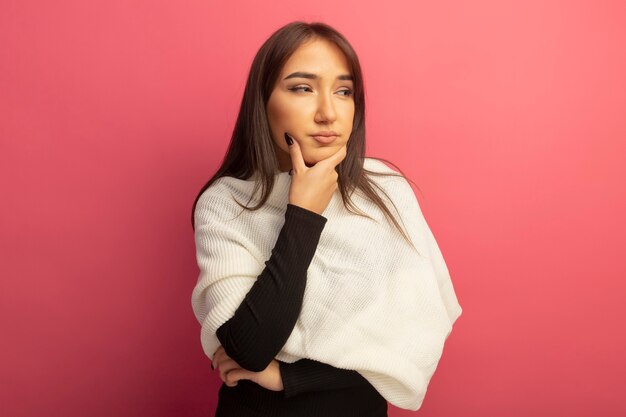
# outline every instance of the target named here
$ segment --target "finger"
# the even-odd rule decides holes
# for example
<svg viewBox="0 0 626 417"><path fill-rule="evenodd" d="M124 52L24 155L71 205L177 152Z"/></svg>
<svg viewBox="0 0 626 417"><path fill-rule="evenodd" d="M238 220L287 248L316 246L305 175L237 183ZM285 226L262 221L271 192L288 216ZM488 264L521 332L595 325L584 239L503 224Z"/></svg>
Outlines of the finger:
<svg viewBox="0 0 626 417"><path fill-rule="evenodd" d="M226 354L222 346L221 346L215 351L212 362L211 364L213 369L217 370L222 360L222 356Z"/></svg>
<svg viewBox="0 0 626 417"><path fill-rule="evenodd" d="M237 382L242 379L249 379L248 371L241 368L235 368L226 373L224 382L233 386L237 385Z"/></svg>
<svg viewBox="0 0 626 417"><path fill-rule="evenodd" d="M221 363L220 366L220 377L223 381L227 383L231 383L227 380L227 374L233 370L234 369L240 368L239 366L234 360L230 359L227 359Z"/></svg>
<svg viewBox="0 0 626 417"><path fill-rule="evenodd" d="M213 355L214 358L216 354L221 350L223 350L223 346L221 344L215 351Z"/></svg>
<svg viewBox="0 0 626 417"><path fill-rule="evenodd" d="M306 165L302 155L300 146L298 141L291 135L286 132L284 133L286 141L288 137L292 139L292 144L288 146L292 165L294 172L302 172L306 170Z"/></svg>
<svg viewBox="0 0 626 417"><path fill-rule="evenodd" d="M233 380L233 375L231 375L234 371L231 370L230 372L226 372L222 374L219 375L222 380L227 386L232 387L236 385L237 384L237 380Z"/></svg>

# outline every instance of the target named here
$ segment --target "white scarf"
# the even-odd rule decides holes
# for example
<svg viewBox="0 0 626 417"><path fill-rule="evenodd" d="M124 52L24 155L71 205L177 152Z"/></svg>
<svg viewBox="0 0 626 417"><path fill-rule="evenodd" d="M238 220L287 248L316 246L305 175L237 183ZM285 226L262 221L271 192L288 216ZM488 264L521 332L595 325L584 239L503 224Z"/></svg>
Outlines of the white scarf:
<svg viewBox="0 0 626 417"><path fill-rule="evenodd" d="M316 360L339 368L356 370L371 383L386 400L397 407L412 410L420 409L430 380L442 354L444 344L461 312L445 262L408 182L400 177L371 176L387 192L397 207L411 238L420 254L416 253L378 208L358 190L351 196L356 205L378 222L347 212L338 189L322 214L327 220L309 268L301 313L289 338L275 359L289 363L305 358ZM244 211L231 196L246 205L255 181L221 177L198 200L195 213L196 255L200 273L192 295L192 307L201 327L201 342L205 353L210 359L220 344L215 331L232 316L264 268L283 224L291 178L287 172L278 172L273 190L265 205L257 211ZM394 172L382 162L365 157L364 168L378 172ZM402 225L392 205L385 201L388 207ZM258 201L259 191L251 203Z"/></svg>

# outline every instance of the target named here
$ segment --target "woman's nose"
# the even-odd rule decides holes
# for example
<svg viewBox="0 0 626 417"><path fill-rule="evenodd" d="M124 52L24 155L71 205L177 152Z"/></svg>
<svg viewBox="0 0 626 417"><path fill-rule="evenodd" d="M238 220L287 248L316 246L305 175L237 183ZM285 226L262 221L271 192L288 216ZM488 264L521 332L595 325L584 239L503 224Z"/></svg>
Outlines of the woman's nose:
<svg viewBox="0 0 626 417"><path fill-rule="evenodd" d="M331 94L319 94L317 113L316 111L316 122L320 123L325 122L333 122L336 118L336 114L333 103Z"/></svg>

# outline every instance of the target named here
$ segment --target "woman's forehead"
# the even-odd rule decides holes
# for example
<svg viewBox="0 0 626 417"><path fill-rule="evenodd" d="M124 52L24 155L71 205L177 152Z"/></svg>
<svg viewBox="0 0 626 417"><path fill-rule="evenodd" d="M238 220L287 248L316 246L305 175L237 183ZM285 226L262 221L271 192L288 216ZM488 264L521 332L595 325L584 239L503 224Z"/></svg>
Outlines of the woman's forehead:
<svg viewBox="0 0 626 417"><path fill-rule="evenodd" d="M298 77L303 78L309 78L314 80L322 78L332 78L340 77L344 80L346 75L350 75L350 69L348 61L341 49L332 42L317 40L302 45L291 55L283 67L281 74L281 79Z"/></svg>

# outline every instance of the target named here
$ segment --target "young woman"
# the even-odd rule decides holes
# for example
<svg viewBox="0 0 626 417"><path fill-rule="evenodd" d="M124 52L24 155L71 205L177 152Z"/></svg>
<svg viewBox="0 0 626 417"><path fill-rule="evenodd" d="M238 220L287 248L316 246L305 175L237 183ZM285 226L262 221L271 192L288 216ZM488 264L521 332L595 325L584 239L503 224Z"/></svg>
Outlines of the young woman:
<svg viewBox="0 0 626 417"><path fill-rule="evenodd" d="M199 193L191 210L200 275L192 295L192 307L201 326L202 347L224 382L220 388L216 417L239 416L340 416L379 417L387 415L387 401L401 408L417 410L423 401L427 386L442 353L443 345L461 311L452 286L446 265L407 180L378 159L365 157L365 106L362 74L356 52L339 32L324 23L293 22L275 31L262 46L253 61L232 138L222 165Z"/></svg>

